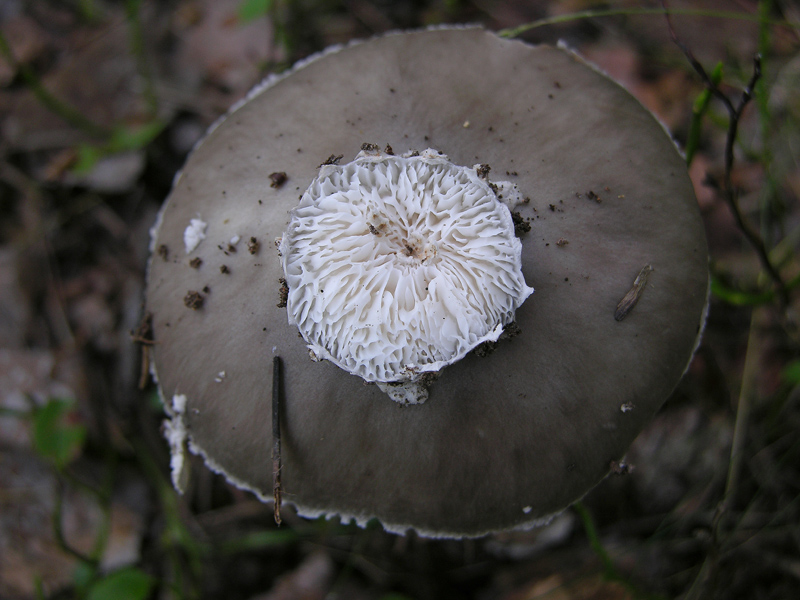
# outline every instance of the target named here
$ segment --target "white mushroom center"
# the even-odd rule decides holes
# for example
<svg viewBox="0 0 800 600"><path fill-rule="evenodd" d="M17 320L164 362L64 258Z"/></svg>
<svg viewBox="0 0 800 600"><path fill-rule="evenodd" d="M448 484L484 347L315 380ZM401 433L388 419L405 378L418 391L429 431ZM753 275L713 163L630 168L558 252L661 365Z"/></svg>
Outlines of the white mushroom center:
<svg viewBox="0 0 800 600"><path fill-rule="evenodd" d="M532 292L521 273L521 244L515 236L511 213L473 168L459 167L430 149L419 156L400 157L362 152L351 164L323 166L294 211L280 247L288 292L287 305L289 322L297 326L313 354L373 383L414 382L422 373L435 372L459 359L484 341L496 341L505 326L514 320L515 311Z"/></svg>

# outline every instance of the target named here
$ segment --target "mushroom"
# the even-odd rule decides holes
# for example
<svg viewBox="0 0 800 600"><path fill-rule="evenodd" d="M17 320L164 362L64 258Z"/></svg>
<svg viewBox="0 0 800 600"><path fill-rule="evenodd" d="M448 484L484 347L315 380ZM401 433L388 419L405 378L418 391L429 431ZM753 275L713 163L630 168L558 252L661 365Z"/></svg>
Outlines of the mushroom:
<svg viewBox="0 0 800 600"><path fill-rule="evenodd" d="M624 90L569 51L502 39L478 28L402 32L326 52L261 85L206 136L190 157L154 227L153 248L181 248L188 226L205 235L190 252L154 253L149 272L146 309L153 314L153 367L171 424L172 452L201 454L209 467L266 501L272 499L272 361L278 355L283 363L281 420L283 498L305 516L334 515L363 524L375 517L391 532L412 529L431 537L463 537L544 523L600 482L679 382L697 345L707 306L707 251L703 226L683 160L659 122ZM377 170L422 169L427 165L474 185L498 225L491 235L507 272L489 275L508 284L492 309L475 308L485 280L475 279L470 317L457 306L444 315L442 326L463 333L447 352L425 360L419 337L438 333L410 327L413 351L402 344L382 355L382 328L368 339L376 344L365 362L338 351L357 330L381 311L399 310L377 304L348 314L346 327L327 323L332 308L356 296L346 294L320 305L338 290L320 287L316 269L355 270L376 246L393 243L394 258L419 276L441 249L433 239L392 239L382 216L337 200L332 210L356 214L335 224L341 232L308 238L300 221L325 203L332 178L378 182ZM330 265L324 252L305 256L301 239L314 244L346 233L361 237L364 248L342 249ZM255 240L256 253L237 251L233 240ZM175 483L185 483L184 461L173 460ZM183 303L189 291L203 298L194 311ZM363 141L389 143L385 153L369 146L358 156ZM271 188L269 173L286 173L282 185ZM193 270L186 260L198 257L203 263ZM406 196L417 181L406 175ZM508 237L510 221L522 238ZM268 246L278 237L282 256Z"/></svg>

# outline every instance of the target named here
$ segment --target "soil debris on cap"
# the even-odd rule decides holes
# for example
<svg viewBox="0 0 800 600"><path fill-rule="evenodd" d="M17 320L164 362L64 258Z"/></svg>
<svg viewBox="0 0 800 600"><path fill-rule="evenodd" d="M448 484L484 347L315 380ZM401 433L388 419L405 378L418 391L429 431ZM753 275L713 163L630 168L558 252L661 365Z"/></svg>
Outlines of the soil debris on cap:
<svg viewBox="0 0 800 600"><path fill-rule="evenodd" d="M319 165L320 167L328 165L338 165L343 157L342 153L338 155L331 154L326 160Z"/></svg>
<svg viewBox="0 0 800 600"><path fill-rule="evenodd" d="M378 145L373 143L368 143L366 142L361 145L361 151L370 154L380 154L380 149Z"/></svg>
<svg viewBox="0 0 800 600"><path fill-rule="evenodd" d="M270 187L277 189L284 185L288 179L287 173L283 172L274 172L269 175L269 178L271 181Z"/></svg>
<svg viewBox="0 0 800 600"><path fill-rule="evenodd" d="M280 277L278 280L280 284L279 293L279 301L277 305L278 308L286 308L288 299L289 289L284 278Z"/></svg>
<svg viewBox="0 0 800 600"><path fill-rule="evenodd" d="M590 190L586 193L587 198L594 201L598 204L602 202L602 200L594 191Z"/></svg>
<svg viewBox="0 0 800 600"><path fill-rule="evenodd" d="M513 338L520 334L522 331L515 321L513 321L505 325L501 334L496 341L486 341L476 347L473 351L475 355L482 358L490 355L496 348L498 343L504 340L508 340Z"/></svg>
<svg viewBox="0 0 800 600"><path fill-rule="evenodd" d="M187 292L184 298L184 305L188 308L194 310L198 310L203 307L204 300L204 296L198 291L191 290Z"/></svg>
<svg viewBox="0 0 800 600"><path fill-rule="evenodd" d="M531 230L531 226L528 220L524 219L519 212L515 211L511 213L514 226L515 236L520 237Z"/></svg>

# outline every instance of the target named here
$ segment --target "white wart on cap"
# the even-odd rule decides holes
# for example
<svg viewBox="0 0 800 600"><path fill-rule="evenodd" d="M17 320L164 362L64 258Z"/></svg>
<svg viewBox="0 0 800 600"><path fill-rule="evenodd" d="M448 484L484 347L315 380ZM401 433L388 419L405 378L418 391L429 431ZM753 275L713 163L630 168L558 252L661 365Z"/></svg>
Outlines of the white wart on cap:
<svg viewBox="0 0 800 600"><path fill-rule="evenodd" d="M279 248L287 287L288 322L298 327L313 354L380 386L395 401L415 404L423 402L429 393L420 380L425 373L433 373L459 360L482 342L496 342L522 302L532 293L521 272L521 243L515 236L511 214L476 168L458 167L433 149L400 157L380 152L367 143L354 161L342 166L324 164L293 213Z"/></svg>
<svg viewBox="0 0 800 600"><path fill-rule="evenodd" d="M475 536L498 530L535 524L564 509L602 480L674 388L687 367L702 323L708 290L707 250L703 226L683 159L659 123L627 92L568 52L505 40L478 28L394 34L324 54L257 90L196 147L163 209L155 236L147 292L155 340L152 349L160 390L179 432L171 438L177 453L186 448L203 456L209 466L265 499L272 497L270 389L272 358L280 355L284 365L282 420L284 500L306 516L336 515L362 523L376 517L391 531L416 530L430 536ZM425 404L402 407L378 388L327 360L311 362L306 341L278 305L285 273L271 242L291 229L292 211L320 173L319 166L328 156L344 154L342 173L365 141L389 143L397 154L430 147L444 152L455 165L489 164L494 178L511 180L530 201L513 209L533 228L521 238L520 270L537 292L526 300L522 280L507 287L518 291L473 333L476 340L507 319L512 306L520 334L499 343L487 357L472 351L439 371ZM204 236L186 256L183 234L194 219L202 222ZM361 222L358 233L372 245L389 241L367 231L375 223ZM270 173L285 173L281 187L270 187ZM170 399L186 396L179 413ZM334 348L319 342L332 357Z"/></svg>

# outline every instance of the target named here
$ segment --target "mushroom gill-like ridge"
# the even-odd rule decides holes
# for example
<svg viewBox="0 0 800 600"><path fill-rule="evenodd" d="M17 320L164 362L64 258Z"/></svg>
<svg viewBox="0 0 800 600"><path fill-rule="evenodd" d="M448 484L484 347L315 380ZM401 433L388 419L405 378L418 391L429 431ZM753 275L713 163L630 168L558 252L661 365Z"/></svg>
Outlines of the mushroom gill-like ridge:
<svg viewBox="0 0 800 600"><path fill-rule="evenodd" d="M419 155L398 156L363 151L348 165L323 165L295 208L279 246L288 291L287 306L289 322L297 326L313 354L373 383L414 382L422 373L434 372L460 359L483 341L496 341L505 326L514 320L515 311L532 292L521 273L521 248L508 207L499 201L491 186L472 168L457 166L435 150L427 150Z"/></svg>

